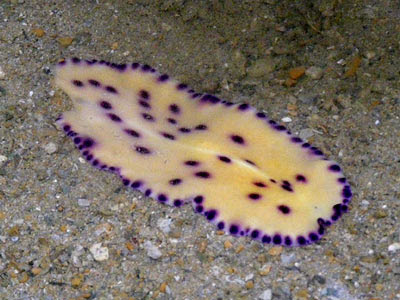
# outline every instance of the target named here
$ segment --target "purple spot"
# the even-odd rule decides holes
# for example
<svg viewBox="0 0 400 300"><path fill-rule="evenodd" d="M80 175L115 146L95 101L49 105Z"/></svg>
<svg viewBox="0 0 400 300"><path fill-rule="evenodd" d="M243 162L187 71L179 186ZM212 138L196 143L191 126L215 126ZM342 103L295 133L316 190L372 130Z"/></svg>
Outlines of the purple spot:
<svg viewBox="0 0 400 300"><path fill-rule="evenodd" d="M234 103L231 103L233 102L223 100L222 103L226 106L228 107L234 105Z"/></svg>
<svg viewBox="0 0 400 300"><path fill-rule="evenodd" d="M146 65L143 65L141 69L146 72L150 71L152 69L149 65L145 64Z"/></svg>
<svg viewBox="0 0 400 300"><path fill-rule="evenodd" d="M282 212L284 214L289 214L290 212L290 208L288 206L284 205L280 205L279 207L278 205L278 210Z"/></svg>
<svg viewBox="0 0 400 300"><path fill-rule="evenodd" d="M88 138L89 139L86 139L83 143L84 148L88 148L94 145L94 141L92 139Z"/></svg>
<svg viewBox="0 0 400 300"><path fill-rule="evenodd" d="M90 151L86 150L82 152L82 155L85 156L89 154L89 152Z"/></svg>
<svg viewBox="0 0 400 300"><path fill-rule="evenodd" d="M192 200L197 204L201 204L203 202L204 198L203 196L199 195L197 196Z"/></svg>
<svg viewBox="0 0 400 300"><path fill-rule="evenodd" d="M173 203L173 204L175 207L179 207L183 204L182 200L178 199L175 199Z"/></svg>
<svg viewBox="0 0 400 300"><path fill-rule="evenodd" d="M344 184L346 183L346 178L342 177L343 178L338 178L338 182Z"/></svg>
<svg viewBox="0 0 400 300"><path fill-rule="evenodd" d="M150 109L151 107L151 105L147 102L143 100L139 100L139 105L145 108Z"/></svg>
<svg viewBox="0 0 400 300"><path fill-rule="evenodd" d="M352 194L350 186L347 185L343 188L342 193L343 197L346 198L351 198L352 196Z"/></svg>
<svg viewBox="0 0 400 300"><path fill-rule="evenodd" d="M106 101L102 101L101 100L100 105L103 109L109 110L112 109L112 105L108 102Z"/></svg>
<svg viewBox="0 0 400 300"><path fill-rule="evenodd" d="M286 236L284 240L285 245L287 246L291 246L292 245L292 241L290 237L288 236Z"/></svg>
<svg viewBox="0 0 400 300"><path fill-rule="evenodd" d="M200 163L196 161L190 160L189 161L185 161L184 164L188 166L198 166Z"/></svg>
<svg viewBox="0 0 400 300"><path fill-rule="evenodd" d="M214 104L219 103L217 102L222 101L219 98L212 95L207 94L205 95L201 98L202 103L203 102L210 102Z"/></svg>
<svg viewBox="0 0 400 300"><path fill-rule="evenodd" d="M246 162L252 165L256 166L256 165L253 161L246 159L245 160Z"/></svg>
<svg viewBox="0 0 400 300"><path fill-rule="evenodd" d="M76 64L80 63L80 59L76 57L73 57L72 60L72 62Z"/></svg>
<svg viewBox="0 0 400 300"><path fill-rule="evenodd" d="M166 74L164 74L158 77L158 81L163 82L167 80L168 80L169 76Z"/></svg>
<svg viewBox="0 0 400 300"><path fill-rule="evenodd" d="M96 159L92 162L93 166L97 166L99 163L100 162Z"/></svg>
<svg viewBox="0 0 400 300"><path fill-rule="evenodd" d="M132 63L131 67L134 71L136 69L141 65L138 63Z"/></svg>
<svg viewBox="0 0 400 300"><path fill-rule="evenodd" d="M114 87L110 86L106 86L105 88L107 92L116 94L117 92L117 91Z"/></svg>
<svg viewBox="0 0 400 300"><path fill-rule="evenodd" d="M231 135L231 138L233 142L240 144L244 144L244 140L243 137L242 137L238 135Z"/></svg>
<svg viewBox="0 0 400 300"><path fill-rule="evenodd" d="M305 176L300 174L296 175L296 181L301 182L305 182L303 183L307 182L307 180Z"/></svg>
<svg viewBox="0 0 400 300"><path fill-rule="evenodd" d="M317 241L318 239L318 235L315 233L313 232L309 234L309 237L311 241Z"/></svg>
<svg viewBox="0 0 400 300"><path fill-rule="evenodd" d="M195 211L199 213L201 213L203 210L203 206L202 205L198 205L197 207L196 205Z"/></svg>
<svg viewBox="0 0 400 300"><path fill-rule="evenodd" d="M193 93L191 97L194 98L192 99L200 97L202 94L200 93L194 93L194 95Z"/></svg>
<svg viewBox="0 0 400 300"><path fill-rule="evenodd" d="M90 154L85 158L89 161L92 160L93 156L94 155Z"/></svg>
<svg viewBox="0 0 400 300"><path fill-rule="evenodd" d="M177 85L177 89L179 90L183 90L187 88L189 86L185 85L187 84L181 83Z"/></svg>
<svg viewBox="0 0 400 300"><path fill-rule="evenodd" d="M286 130L285 126L281 125L279 125L274 128L279 131L283 131Z"/></svg>
<svg viewBox="0 0 400 300"><path fill-rule="evenodd" d="M321 150L317 149L315 150L313 150L313 152L314 154L319 156L323 156L323 152Z"/></svg>
<svg viewBox="0 0 400 300"><path fill-rule="evenodd" d="M154 121L154 117L151 115L146 113L142 113L142 116L145 120L150 121Z"/></svg>
<svg viewBox="0 0 400 300"><path fill-rule="evenodd" d="M260 234L259 230L253 230L250 235L252 237L250 238L257 239L258 238Z"/></svg>
<svg viewBox="0 0 400 300"><path fill-rule="evenodd" d="M211 176L209 172L205 171L198 171L200 172L196 172L195 175L195 176L206 179L207 178L209 178Z"/></svg>
<svg viewBox="0 0 400 300"><path fill-rule="evenodd" d="M225 226L224 222L220 221L222 222L220 222L217 224L217 228L220 230L223 230Z"/></svg>
<svg viewBox="0 0 400 300"><path fill-rule="evenodd" d="M92 60L86 60L86 63L89 65L95 64L97 61L98 60L94 59Z"/></svg>
<svg viewBox="0 0 400 300"><path fill-rule="evenodd" d="M175 124L178 122L176 120L172 118L168 118L167 121L171 124Z"/></svg>
<svg viewBox="0 0 400 300"><path fill-rule="evenodd" d="M116 170L116 168L112 166L110 168L109 166L109 170L112 172L115 172Z"/></svg>
<svg viewBox="0 0 400 300"><path fill-rule="evenodd" d="M75 86L79 87L83 87L83 82L78 80L73 80L72 82Z"/></svg>
<svg viewBox="0 0 400 300"><path fill-rule="evenodd" d="M79 144L82 140L80 137L75 137L73 140L73 141L75 144Z"/></svg>
<svg viewBox="0 0 400 300"><path fill-rule="evenodd" d="M142 182L140 181L134 181L131 185L132 188L139 188L142 184Z"/></svg>
<svg viewBox="0 0 400 300"><path fill-rule="evenodd" d="M284 190L289 192L293 192L293 188L291 186L289 182L289 185L285 184L282 184L281 186Z"/></svg>
<svg viewBox="0 0 400 300"><path fill-rule="evenodd" d="M255 186L264 188L268 186L264 183L262 182L253 182L253 183Z"/></svg>
<svg viewBox="0 0 400 300"><path fill-rule="evenodd" d="M262 238L262 243L267 243L267 244L271 242L271 237L267 235L264 235Z"/></svg>
<svg viewBox="0 0 400 300"><path fill-rule="evenodd" d="M271 119L268 123L272 125L275 125L276 123L276 122L272 120Z"/></svg>
<svg viewBox="0 0 400 300"><path fill-rule="evenodd" d="M207 128L207 126L203 124L200 124L196 126L195 129L198 130L206 130Z"/></svg>
<svg viewBox="0 0 400 300"><path fill-rule="evenodd" d="M146 90L142 90L139 92L139 96L144 99L149 99L150 95L149 94Z"/></svg>
<svg viewBox="0 0 400 300"><path fill-rule="evenodd" d="M249 198L253 200L257 200L261 198L261 195L256 193L250 193L248 196Z"/></svg>
<svg viewBox="0 0 400 300"><path fill-rule="evenodd" d="M65 65L67 63L65 62L67 61L63 60L59 62L58 65L61 66Z"/></svg>
<svg viewBox="0 0 400 300"><path fill-rule="evenodd" d="M173 179L169 181L169 184L172 185L177 185L181 183L183 181L181 179L177 178L175 179Z"/></svg>
<svg viewBox="0 0 400 300"><path fill-rule="evenodd" d="M303 236L298 236L297 239L297 243L300 245L304 245L308 242L307 241Z"/></svg>
<svg viewBox="0 0 400 300"><path fill-rule="evenodd" d="M183 133L189 133L191 130L189 128L181 127L183 128L179 128L179 131Z"/></svg>
<svg viewBox="0 0 400 300"><path fill-rule="evenodd" d="M136 138L140 137L140 134L136 131L132 129L124 129L124 133L125 132L131 136Z"/></svg>
<svg viewBox="0 0 400 300"><path fill-rule="evenodd" d="M340 172L340 170L341 170L339 165L334 164L334 165L329 166L329 170L333 171L334 172Z"/></svg>
<svg viewBox="0 0 400 300"><path fill-rule="evenodd" d="M163 202L167 201L167 199L166 195L162 194L159 194L157 199L161 202Z"/></svg>
<svg viewBox="0 0 400 300"><path fill-rule="evenodd" d="M100 82L96 80L91 79L87 81L89 82L89 84L95 87L99 87L100 86Z"/></svg>
<svg viewBox="0 0 400 300"><path fill-rule="evenodd" d="M266 115L264 113L260 112L259 112L255 115L259 118L266 118Z"/></svg>
<svg viewBox="0 0 400 300"><path fill-rule="evenodd" d="M231 162L231 159L225 156L218 156L218 157L222 162L229 163Z"/></svg>
<svg viewBox="0 0 400 300"><path fill-rule="evenodd" d="M210 210L206 212L205 215L207 219L207 220L211 221L215 218L217 214L216 210Z"/></svg>
<svg viewBox="0 0 400 300"><path fill-rule="evenodd" d="M232 234L237 234L239 232L239 228L238 225L232 224L229 229L229 232Z"/></svg>
<svg viewBox="0 0 400 300"><path fill-rule="evenodd" d="M310 144L308 143L303 143L302 146L304 148L309 148L310 146Z"/></svg>
<svg viewBox="0 0 400 300"><path fill-rule="evenodd" d="M276 180L275 179L271 179L270 180L272 183L276 183Z"/></svg>
<svg viewBox="0 0 400 300"><path fill-rule="evenodd" d="M152 192L152 190L151 189L147 189L145 192L145 196L150 196Z"/></svg>
<svg viewBox="0 0 400 300"><path fill-rule="evenodd" d="M179 106L176 104L171 104L169 107L169 109L172 113L177 114L179 114L180 110Z"/></svg>
<svg viewBox="0 0 400 300"><path fill-rule="evenodd" d="M115 114L111 113L106 114L109 116L112 121L116 122L120 122L122 121L120 117Z"/></svg>
<svg viewBox="0 0 400 300"><path fill-rule="evenodd" d="M249 107L249 105L244 103L242 105L241 103L238 107L238 109L243 111L248 109Z"/></svg>
<svg viewBox="0 0 400 300"><path fill-rule="evenodd" d="M123 179L123 181L122 179L123 185L128 186L130 183L131 182L127 179Z"/></svg>
<svg viewBox="0 0 400 300"><path fill-rule="evenodd" d="M137 146L135 149L138 153L146 155L151 153L151 151L147 148L141 146Z"/></svg>
<svg viewBox="0 0 400 300"><path fill-rule="evenodd" d="M276 234L274 235L272 240L274 244L278 245L282 243L282 239L280 235L278 234Z"/></svg>
<svg viewBox="0 0 400 300"><path fill-rule="evenodd" d="M291 140L292 142L297 143L302 143L303 142L301 138L297 137L292 137Z"/></svg>
<svg viewBox="0 0 400 300"><path fill-rule="evenodd" d="M162 136L166 138L166 139L175 140L175 136L171 134L163 132L162 133L161 132Z"/></svg>
<svg viewBox="0 0 400 300"><path fill-rule="evenodd" d="M325 231L325 228L322 226L320 226L318 230L318 234L321 235L323 235Z"/></svg>

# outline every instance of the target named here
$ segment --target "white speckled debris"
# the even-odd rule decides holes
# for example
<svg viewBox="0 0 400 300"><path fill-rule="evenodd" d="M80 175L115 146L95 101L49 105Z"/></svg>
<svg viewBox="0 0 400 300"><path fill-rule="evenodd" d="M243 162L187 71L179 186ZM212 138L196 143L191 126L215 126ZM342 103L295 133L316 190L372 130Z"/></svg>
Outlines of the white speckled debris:
<svg viewBox="0 0 400 300"><path fill-rule="evenodd" d="M400 243L394 243L390 245L389 244L388 251L391 252L395 252L400 249Z"/></svg>
<svg viewBox="0 0 400 300"><path fill-rule="evenodd" d="M47 154L51 154L55 153L58 149L57 145L55 143L51 142L43 146L43 148Z"/></svg>
<svg viewBox="0 0 400 300"><path fill-rule="evenodd" d="M161 218L157 220L157 227L159 227L161 231L162 231L166 234L170 232L171 219L167 218Z"/></svg>
<svg viewBox="0 0 400 300"><path fill-rule="evenodd" d="M264 290L259 296L258 299L261 300L271 300L272 298L272 293L271 289L266 289L268 290Z"/></svg>
<svg viewBox="0 0 400 300"><path fill-rule="evenodd" d="M97 261L103 261L108 259L109 257L108 247L103 247L102 248L101 243L96 243L91 246L89 250L93 256L93 258Z"/></svg>
<svg viewBox="0 0 400 300"><path fill-rule="evenodd" d="M161 257L162 256L162 252L150 241L146 241L143 246L146 251L148 256L154 259L157 259Z"/></svg>

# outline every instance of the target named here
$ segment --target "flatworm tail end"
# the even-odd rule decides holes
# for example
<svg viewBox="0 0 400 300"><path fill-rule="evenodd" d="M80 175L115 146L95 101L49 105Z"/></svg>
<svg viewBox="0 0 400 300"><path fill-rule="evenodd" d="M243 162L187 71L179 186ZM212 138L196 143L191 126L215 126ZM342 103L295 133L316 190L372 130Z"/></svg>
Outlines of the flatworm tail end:
<svg viewBox="0 0 400 300"><path fill-rule="evenodd" d="M327 228L335 222L347 211L352 194L350 186L345 178L339 165L327 159L321 150L293 135L283 126L267 118L265 114L244 103L235 104L212 95L196 93L185 84L176 82L167 75L158 73L154 68L139 63L117 64L101 61L72 58L60 62L56 68L56 84L70 96L74 105L74 110L64 113L56 121L60 128L70 137L85 159L97 168L119 174L124 185L140 191L160 202L178 207L190 202L196 212L202 215L219 229L235 236L247 236L262 243L289 246L304 246L320 240Z"/></svg>

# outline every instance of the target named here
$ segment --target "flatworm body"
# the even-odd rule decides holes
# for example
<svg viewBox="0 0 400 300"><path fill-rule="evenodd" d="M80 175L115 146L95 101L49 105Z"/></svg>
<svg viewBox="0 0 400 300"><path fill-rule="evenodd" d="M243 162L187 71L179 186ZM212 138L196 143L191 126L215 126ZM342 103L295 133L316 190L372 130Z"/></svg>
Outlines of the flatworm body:
<svg viewBox="0 0 400 300"><path fill-rule="evenodd" d="M57 123L73 141L86 159L95 167L116 173L121 177L124 185L136 189L161 202L178 207L188 202L192 203L195 211L203 215L220 229L236 236L248 236L261 242L287 246L306 245L319 240L329 226L348 210L348 205L352 195L350 187L337 164L327 159L321 151L291 134L285 127L274 122L247 104L237 104L222 100L212 95L196 93L185 84L178 83L164 74L160 74L149 66L136 63L119 65L101 61L86 61L74 58L59 62L56 71L56 82L73 100L74 110L65 113L57 119Z"/></svg>

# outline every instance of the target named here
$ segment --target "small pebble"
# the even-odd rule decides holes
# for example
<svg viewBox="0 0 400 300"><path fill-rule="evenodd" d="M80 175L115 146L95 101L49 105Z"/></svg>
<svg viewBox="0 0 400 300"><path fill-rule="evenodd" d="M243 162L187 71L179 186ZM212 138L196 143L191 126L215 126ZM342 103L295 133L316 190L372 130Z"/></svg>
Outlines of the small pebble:
<svg viewBox="0 0 400 300"><path fill-rule="evenodd" d="M292 122L292 119L289 117L285 117L280 120L283 122L288 123Z"/></svg>
<svg viewBox="0 0 400 300"><path fill-rule="evenodd" d="M59 44L64 47L67 47L71 45L73 41L73 38L69 37L62 37L58 39Z"/></svg>
<svg viewBox="0 0 400 300"><path fill-rule="evenodd" d="M258 297L259 300L271 300L272 298L272 293L271 289L266 289L268 290L264 290Z"/></svg>
<svg viewBox="0 0 400 300"><path fill-rule="evenodd" d="M78 205L81 207L86 207L90 206L90 201L86 199L80 198L82 199L78 199Z"/></svg>
<svg viewBox="0 0 400 300"><path fill-rule="evenodd" d="M321 68L314 66L310 67L305 71L305 73L306 75L315 80L317 80L321 78L323 74L323 70Z"/></svg>
<svg viewBox="0 0 400 300"><path fill-rule="evenodd" d="M96 243L91 246L89 250L93 256L93 258L97 261L103 261L108 259L109 257L108 247L103 247L102 248L101 243Z"/></svg>
<svg viewBox="0 0 400 300"><path fill-rule="evenodd" d="M55 153L58 149L57 145L55 143L51 142L47 144L43 147L45 151L47 154L51 154Z"/></svg>
<svg viewBox="0 0 400 300"><path fill-rule="evenodd" d="M249 77L256 78L263 77L269 74L274 71L275 67L275 64L272 58L263 58L257 60L248 68L247 72L249 76Z"/></svg>
<svg viewBox="0 0 400 300"><path fill-rule="evenodd" d="M391 252L395 252L400 249L400 243L394 243L388 246L388 251Z"/></svg>
<svg viewBox="0 0 400 300"><path fill-rule="evenodd" d="M157 259L161 257L162 256L162 252L150 241L146 241L143 245L146 251L148 256L154 259Z"/></svg>
<svg viewBox="0 0 400 300"><path fill-rule="evenodd" d="M289 265L294 262L296 258L296 254L294 253L287 254L283 253L281 255L281 260L282 264L286 266Z"/></svg>
<svg viewBox="0 0 400 300"><path fill-rule="evenodd" d="M293 68L289 70L289 77L294 80L296 80L304 75L306 69L304 69L306 68L302 66L300 67Z"/></svg>
<svg viewBox="0 0 400 300"><path fill-rule="evenodd" d="M31 30L33 31L32 32L35 36L40 38L44 36L45 35L45 31L41 28L35 28Z"/></svg>
<svg viewBox="0 0 400 300"><path fill-rule="evenodd" d="M308 128L306 129L304 129L300 130L299 137L304 140L306 140L313 136L314 134L313 130Z"/></svg>

